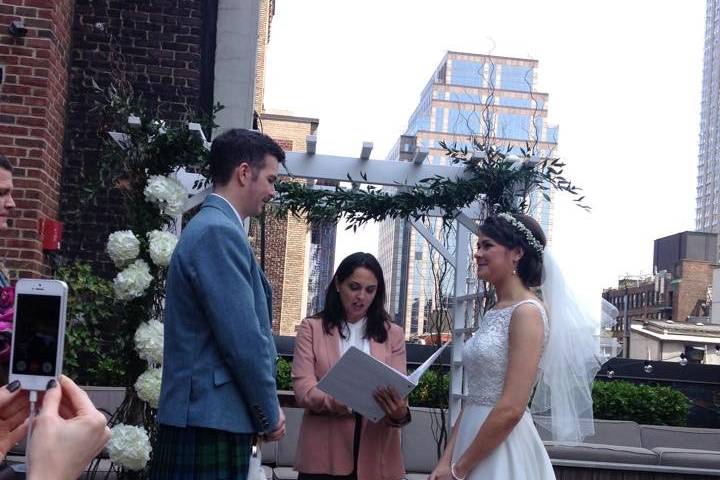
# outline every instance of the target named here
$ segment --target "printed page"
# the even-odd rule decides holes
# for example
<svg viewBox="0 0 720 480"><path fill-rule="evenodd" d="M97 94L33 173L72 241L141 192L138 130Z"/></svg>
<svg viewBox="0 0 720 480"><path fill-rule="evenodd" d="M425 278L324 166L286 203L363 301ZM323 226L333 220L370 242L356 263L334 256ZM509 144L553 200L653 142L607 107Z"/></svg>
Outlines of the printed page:
<svg viewBox="0 0 720 480"><path fill-rule="evenodd" d="M340 402L348 406L373 422L377 422L385 415L383 411L373 398L373 393L380 388L392 385L404 398L417 385L410 381L406 376L389 366L356 348L352 346L341 358L338 362L316 386Z"/></svg>

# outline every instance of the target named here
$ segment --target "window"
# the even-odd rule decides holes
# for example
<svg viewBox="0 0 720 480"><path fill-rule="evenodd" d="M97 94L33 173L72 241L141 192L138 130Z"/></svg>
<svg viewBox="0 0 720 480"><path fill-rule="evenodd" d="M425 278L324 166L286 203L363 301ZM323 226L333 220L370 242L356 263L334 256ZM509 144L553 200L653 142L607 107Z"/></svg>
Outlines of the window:
<svg viewBox="0 0 720 480"><path fill-rule="evenodd" d="M451 80L452 84L475 87L482 87L483 83L483 76L484 66L482 63L463 60L453 60L452 65L452 71Z"/></svg>
<svg viewBox="0 0 720 480"><path fill-rule="evenodd" d="M501 73L501 81L500 88L505 90L528 91L532 90L533 76L533 71L532 67L503 65Z"/></svg>
<svg viewBox="0 0 720 480"><path fill-rule="evenodd" d="M527 140L529 137L530 117L527 115L523 115L504 113L498 114L497 130L498 136L502 138L522 140Z"/></svg>
<svg viewBox="0 0 720 480"><path fill-rule="evenodd" d="M516 107L525 108L531 108L531 102L530 98L519 98L505 97L501 97L497 99L497 104L504 106Z"/></svg>

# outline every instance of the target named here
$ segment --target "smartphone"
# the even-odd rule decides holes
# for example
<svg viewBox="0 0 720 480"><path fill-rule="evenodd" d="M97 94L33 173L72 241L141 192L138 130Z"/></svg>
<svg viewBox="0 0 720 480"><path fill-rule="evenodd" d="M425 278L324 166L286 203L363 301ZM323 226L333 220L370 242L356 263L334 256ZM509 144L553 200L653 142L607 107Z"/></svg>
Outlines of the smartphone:
<svg viewBox="0 0 720 480"><path fill-rule="evenodd" d="M14 315L9 381L19 380L23 390L45 391L50 379L59 379L62 369L68 288L64 282L56 280L34 279L21 279L16 283L15 292Z"/></svg>

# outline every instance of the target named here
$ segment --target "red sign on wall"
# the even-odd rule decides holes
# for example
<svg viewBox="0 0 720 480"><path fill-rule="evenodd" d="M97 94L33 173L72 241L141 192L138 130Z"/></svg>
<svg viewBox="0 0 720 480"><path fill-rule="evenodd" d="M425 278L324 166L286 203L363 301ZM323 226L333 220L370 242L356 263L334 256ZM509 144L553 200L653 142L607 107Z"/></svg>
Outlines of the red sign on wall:
<svg viewBox="0 0 720 480"><path fill-rule="evenodd" d="M60 249L62 239L63 225L61 222L48 218L41 218L39 225L40 235L42 240L43 250L48 251L56 251Z"/></svg>

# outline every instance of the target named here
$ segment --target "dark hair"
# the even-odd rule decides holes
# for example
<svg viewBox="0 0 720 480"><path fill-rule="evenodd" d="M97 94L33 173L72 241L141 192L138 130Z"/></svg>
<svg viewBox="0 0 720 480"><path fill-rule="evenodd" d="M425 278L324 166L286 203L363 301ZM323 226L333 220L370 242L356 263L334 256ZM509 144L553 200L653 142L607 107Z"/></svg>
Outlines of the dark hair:
<svg viewBox="0 0 720 480"><path fill-rule="evenodd" d="M8 171L12 174L13 170L12 166L8 159L4 156L0 154L0 168L4 169Z"/></svg>
<svg viewBox="0 0 720 480"><path fill-rule="evenodd" d="M339 265L327 289L324 309L315 315L322 319L324 333L329 334L334 326L344 339L343 328L345 320L345 313L336 284L344 282L358 268L362 267L371 271L375 276L378 283L375 296L367 312L367 318L365 338L371 338L377 342L384 343L387 338L387 331L390 317L385 308L386 295L384 278L382 269L378 261L371 253L356 252L346 257Z"/></svg>
<svg viewBox="0 0 720 480"><path fill-rule="evenodd" d="M494 215L486 218L480 227L480 232L500 244L510 249L519 247L523 250L523 254L517 266L517 272L518 276L526 287L533 287L540 286L542 282L543 259L542 254L535 249L529 242L522 231L507 220L498 215ZM515 213L513 217L530 231L537 242L545 248L546 242L546 237L541 227L536 220L529 216Z"/></svg>
<svg viewBox="0 0 720 480"><path fill-rule="evenodd" d="M285 160L285 154L283 150L272 138L259 132L245 129L232 129L223 133L214 139L211 146L209 161L209 175L215 185L224 186L229 182L233 172L241 163L246 163L256 172L263 168L266 154L272 155L282 164Z"/></svg>

